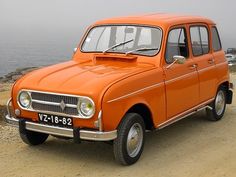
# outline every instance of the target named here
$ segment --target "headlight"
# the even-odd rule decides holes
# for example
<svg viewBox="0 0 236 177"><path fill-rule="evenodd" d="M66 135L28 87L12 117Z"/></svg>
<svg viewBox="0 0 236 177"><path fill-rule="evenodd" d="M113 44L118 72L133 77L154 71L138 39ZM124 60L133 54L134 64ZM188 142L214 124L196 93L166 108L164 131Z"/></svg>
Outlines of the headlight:
<svg viewBox="0 0 236 177"><path fill-rule="evenodd" d="M89 118L93 116L95 112L95 106L92 100L88 98L81 98L79 99L78 108L78 112L83 116L86 118Z"/></svg>
<svg viewBox="0 0 236 177"><path fill-rule="evenodd" d="M19 96L18 99L18 101L21 107L22 106L24 108L29 108L31 104L31 97L29 93L25 91L22 91Z"/></svg>

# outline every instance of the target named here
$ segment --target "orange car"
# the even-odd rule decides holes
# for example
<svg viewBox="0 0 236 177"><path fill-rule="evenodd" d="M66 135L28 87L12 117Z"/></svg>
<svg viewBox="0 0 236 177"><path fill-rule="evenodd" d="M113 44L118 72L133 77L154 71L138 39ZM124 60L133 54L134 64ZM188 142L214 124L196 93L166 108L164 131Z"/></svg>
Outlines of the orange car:
<svg viewBox="0 0 236 177"><path fill-rule="evenodd" d="M7 122L18 127L22 140L29 145L39 145L46 141L48 135L71 138L76 142L83 140L100 141L113 141L114 155L116 160L122 164L127 165L135 163L139 158L143 150L144 145L145 131L150 130L160 129L201 110L206 109L208 120L219 121L224 115L226 104L231 104L233 92L231 90L232 85L229 81L229 71L216 26L214 22L205 18L193 16L185 16L166 14L149 14L145 15L107 19L97 22L88 29L75 52L71 61L51 66L34 71L24 76L15 83L12 89L12 95L7 105L13 107L13 113L9 110L6 118Z"/></svg>

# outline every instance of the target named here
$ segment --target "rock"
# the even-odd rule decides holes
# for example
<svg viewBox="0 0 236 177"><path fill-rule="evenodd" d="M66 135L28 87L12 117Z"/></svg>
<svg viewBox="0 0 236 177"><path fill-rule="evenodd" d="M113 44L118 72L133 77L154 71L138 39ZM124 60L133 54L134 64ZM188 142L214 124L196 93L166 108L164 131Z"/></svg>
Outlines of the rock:
<svg viewBox="0 0 236 177"><path fill-rule="evenodd" d="M11 81L15 81L21 77L23 76L21 75L13 75L11 79Z"/></svg>
<svg viewBox="0 0 236 177"><path fill-rule="evenodd" d="M3 77L0 77L0 83L5 83L10 82L10 83L14 82L22 76L36 69L38 69L38 67L26 67L24 68L18 68L14 71L7 74Z"/></svg>
<svg viewBox="0 0 236 177"><path fill-rule="evenodd" d="M2 83L5 83L11 80L7 78L4 78L2 79L1 80Z"/></svg>
<svg viewBox="0 0 236 177"><path fill-rule="evenodd" d="M20 74L24 75L28 73L37 69L39 68L36 67L31 67L33 68L29 68L20 72L22 73Z"/></svg>
<svg viewBox="0 0 236 177"><path fill-rule="evenodd" d="M7 74L6 73L5 78L10 78L14 75L20 74L17 72L11 72Z"/></svg>
<svg viewBox="0 0 236 177"><path fill-rule="evenodd" d="M17 68L15 72L22 73L23 72L27 72L28 71L29 72L38 68L39 67L27 67L23 68Z"/></svg>

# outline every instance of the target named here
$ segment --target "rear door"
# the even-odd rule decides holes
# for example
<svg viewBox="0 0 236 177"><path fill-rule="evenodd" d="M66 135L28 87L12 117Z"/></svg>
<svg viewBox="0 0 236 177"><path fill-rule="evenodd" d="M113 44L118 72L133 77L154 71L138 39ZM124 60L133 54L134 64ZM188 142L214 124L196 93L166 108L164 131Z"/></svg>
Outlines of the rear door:
<svg viewBox="0 0 236 177"><path fill-rule="evenodd" d="M228 62L226 62L225 54L223 50L222 49L220 38L216 26L211 26L212 42L212 47L213 55L215 62L216 66L216 70L215 77L217 77L217 86L222 81L228 80Z"/></svg>
<svg viewBox="0 0 236 177"><path fill-rule="evenodd" d="M214 97L215 95L215 91L217 79L215 74L216 70L215 61L210 48L210 34L208 26L204 24L195 24L189 26L190 37L191 41L191 49L193 57L193 61L197 64L197 69L199 77L199 99L200 103L201 103L210 99Z"/></svg>

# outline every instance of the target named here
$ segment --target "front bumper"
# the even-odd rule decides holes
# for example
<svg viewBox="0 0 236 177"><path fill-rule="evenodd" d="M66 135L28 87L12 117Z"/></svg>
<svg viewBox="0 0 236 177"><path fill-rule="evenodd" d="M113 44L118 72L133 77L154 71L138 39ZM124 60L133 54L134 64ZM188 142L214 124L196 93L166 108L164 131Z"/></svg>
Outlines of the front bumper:
<svg viewBox="0 0 236 177"><path fill-rule="evenodd" d="M113 140L117 138L117 130L111 131L106 132L102 131L89 130L77 129L66 128L53 126L41 124L34 122L24 120L25 127L23 127L27 130L43 133L48 134L65 137L84 140L101 141L108 141ZM20 119L17 119L12 116L11 115L9 107L11 102L11 98L7 103L8 113L5 117L6 122L11 125L19 128L20 126Z"/></svg>

